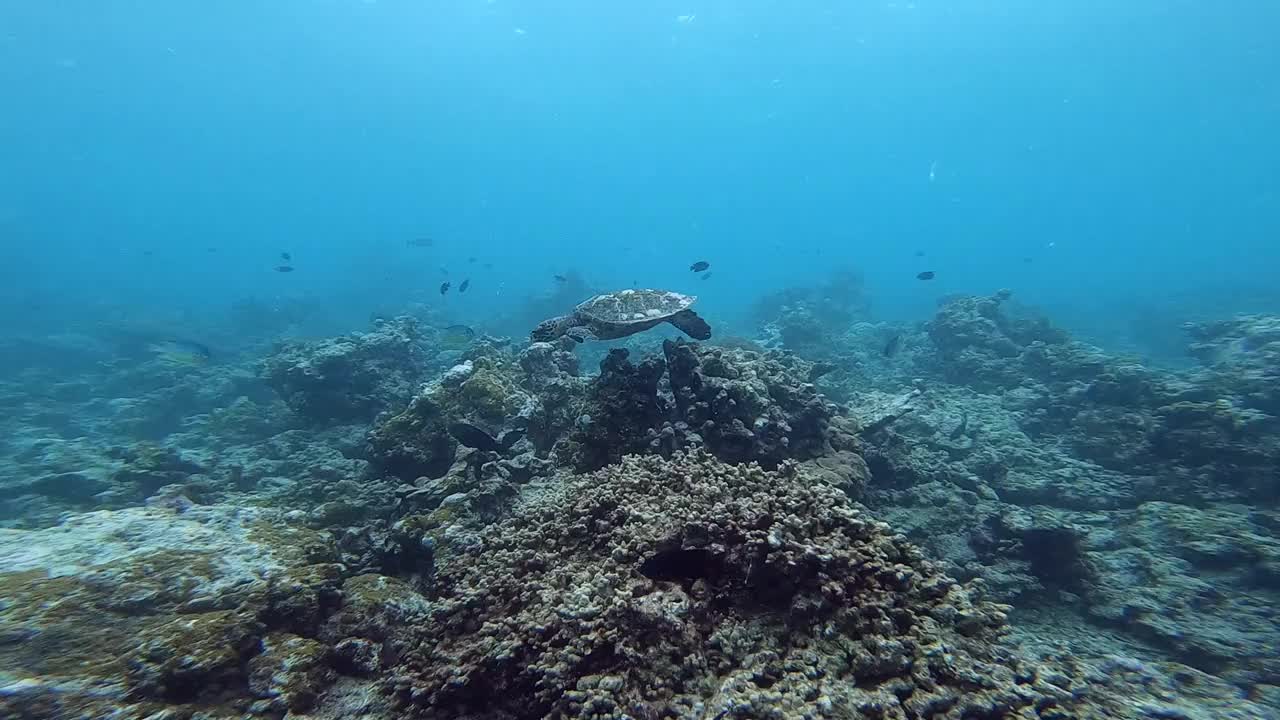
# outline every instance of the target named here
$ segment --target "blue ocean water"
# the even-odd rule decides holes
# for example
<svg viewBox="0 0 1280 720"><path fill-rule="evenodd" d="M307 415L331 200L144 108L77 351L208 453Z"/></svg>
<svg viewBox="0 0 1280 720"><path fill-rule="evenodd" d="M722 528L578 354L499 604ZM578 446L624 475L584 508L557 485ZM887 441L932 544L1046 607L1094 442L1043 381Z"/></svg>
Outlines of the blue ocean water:
<svg viewBox="0 0 1280 720"><path fill-rule="evenodd" d="M1224 8L1193 2L1068 3L950 2L661 3L630 7L598 3L378 2L279 2L264 6L150 2L11 4L2 9L0 225L5 298L37 309L5 316L33 328L56 324L98 305L211 312L242 296L329 298L344 311L394 305L449 278L471 277L475 289L453 312L473 322L522 293L547 289L553 273L577 268L597 287L655 286L699 292L709 313L730 315L763 291L801 282L837 263L859 268L885 317L927 317L938 295L1006 288L1101 341L1124 331L1106 324L1136 307L1274 307L1278 203L1279 48L1271 40L1280 12L1272 2L1240 2ZM704 284L685 270L697 258L714 261L714 276ZM280 250L294 254L298 271L285 277L271 271ZM438 241L428 253L404 244L421 235ZM930 286L913 280L922 268L939 272Z"/></svg>

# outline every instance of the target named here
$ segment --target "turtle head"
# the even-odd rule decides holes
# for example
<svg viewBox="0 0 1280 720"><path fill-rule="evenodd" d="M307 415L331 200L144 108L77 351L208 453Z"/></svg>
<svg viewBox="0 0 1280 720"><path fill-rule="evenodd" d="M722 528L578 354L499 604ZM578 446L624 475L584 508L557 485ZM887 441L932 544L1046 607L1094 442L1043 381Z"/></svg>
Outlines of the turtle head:
<svg viewBox="0 0 1280 720"><path fill-rule="evenodd" d="M564 334L570 322L570 318L565 316L548 319L542 322L531 331L531 338L533 342L551 342Z"/></svg>

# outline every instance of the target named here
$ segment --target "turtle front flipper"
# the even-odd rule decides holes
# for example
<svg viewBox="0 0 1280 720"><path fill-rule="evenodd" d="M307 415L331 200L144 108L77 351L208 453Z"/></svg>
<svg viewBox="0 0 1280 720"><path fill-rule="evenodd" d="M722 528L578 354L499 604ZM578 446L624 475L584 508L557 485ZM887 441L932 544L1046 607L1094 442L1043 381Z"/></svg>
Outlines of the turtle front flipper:
<svg viewBox="0 0 1280 720"><path fill-rule="evenodd" d="M669 319L670 323L688 335L698 340L708 340L712 334L711 326L703 319L693 311L687 309L672 315Z"/></svg>
<svg viewBox="0 0 1280 720"><path fill-rule="evenodd" d="M579 343L586 341L594 341L599 339L590 328L585 326L575 326L568 329L564 334Z"/></svg>

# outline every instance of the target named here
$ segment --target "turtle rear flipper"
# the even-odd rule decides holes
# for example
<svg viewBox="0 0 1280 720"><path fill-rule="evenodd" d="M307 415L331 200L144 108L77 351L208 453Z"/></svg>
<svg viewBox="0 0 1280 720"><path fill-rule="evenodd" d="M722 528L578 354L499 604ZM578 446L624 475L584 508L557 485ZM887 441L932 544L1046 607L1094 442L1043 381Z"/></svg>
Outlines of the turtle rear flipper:
<svg viewBox="0 0 1280 720"><path fill-rule="evenodd" d="M698 340L708 340L712 334L711 326L707 322L694 312L686 309L672 315L669 319L670 323L688 335Z"/></svg>

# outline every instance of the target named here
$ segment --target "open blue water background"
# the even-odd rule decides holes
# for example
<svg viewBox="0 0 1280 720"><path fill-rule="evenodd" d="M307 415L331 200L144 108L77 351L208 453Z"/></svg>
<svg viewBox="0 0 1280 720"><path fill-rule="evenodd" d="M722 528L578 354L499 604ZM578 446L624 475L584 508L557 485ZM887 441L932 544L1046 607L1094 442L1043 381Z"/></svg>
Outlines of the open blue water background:
<svg viewBox="0 0 1280 720"><path fill-rule="evenodd" d="M156 2L0 2L0 289L5 333L39 333L94 316L213 318L241 298L299 298L327 304L335 331L363 327L369 311L393 310L414 299L446 304L449 316L482 327L493 312L552 285L551 275L576 268L596 287L654 286L696 292L705 315L729 324L763 291L816 281L835 265L859 268L881 318L924 319L941 295L1006 288L1089 338L1123 344L1136 317L1159 323L1280 305L1280 132L1280 4L1263 0L1211 3L1184 0L883 2L413 2L403 1ZM470 276L472 291L439 299L443 266L454 283ZM686 268L698 258L713 262L713 277L702 282ZM293 254L296 273L273 272L281 251ZM434 237L435 248L408 248L407 239ZM914 280L921 269L939 273L931 284Z"/></svg>

